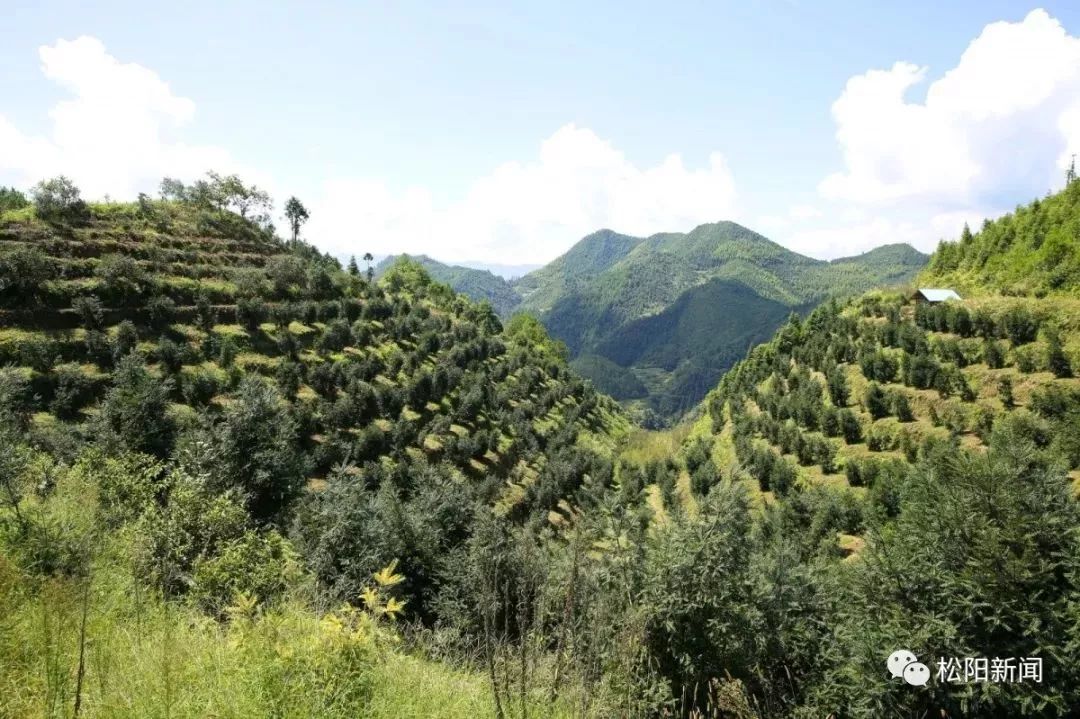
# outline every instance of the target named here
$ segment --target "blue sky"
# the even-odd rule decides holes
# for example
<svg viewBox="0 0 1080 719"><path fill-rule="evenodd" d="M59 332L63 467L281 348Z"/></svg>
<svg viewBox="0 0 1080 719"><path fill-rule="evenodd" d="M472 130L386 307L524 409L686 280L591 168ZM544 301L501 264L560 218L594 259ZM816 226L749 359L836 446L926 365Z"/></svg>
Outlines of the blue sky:
<svg viewBox="0 0 1080 719"><path fill-rule="evenodd" d="M57 171L72 175L90 196L130 197L164 174L192 177L211 167L240 172L272 190L279 203L294 192L313 209L308 238L334 253L426 252L444 260L515 264L550 261L585 233L603 226L634 234L688 229L701 222L733 218L798 251L825 258L849 254L889 241L907 241L927 250L966 221L976 223L1054 188L1068 155L1080 146L1080 7L1077 3L788 1L685 3L388 3L33 3L16 0L0 30L0 183L26 185Z"/></svg>

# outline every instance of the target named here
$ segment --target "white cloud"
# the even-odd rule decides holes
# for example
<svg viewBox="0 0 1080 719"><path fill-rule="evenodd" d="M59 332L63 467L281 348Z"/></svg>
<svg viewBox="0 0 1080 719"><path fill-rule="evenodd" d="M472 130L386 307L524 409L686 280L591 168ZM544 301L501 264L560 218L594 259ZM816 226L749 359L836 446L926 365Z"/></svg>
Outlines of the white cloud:
<svg viewBox="0 0 1080 719"><path fill-rule="evenodd" d="M826 177L819 188L826 198L866 203L884 203L927 196L937 202L961 202L1024 182L1037 195L1059 180L1067 147L1080 142L1080 39L1067 34L1061 24L1042 10L1034 10L1019 23L998 22L987 26L963 54L957 66L929 85L924 102L907 102L904 95L924 80L928 70L900 61L887 71L876 70L851 78L832 109L846 170Z"/></svg>
<svg viewBox="0 0 1080 719"><path fill-rule="evenodd" d="M1058 21L1042 10L1033 10L1021 22L998 22L988 25L969 45L956 65L927 87L923 102L906 99L928 77L929 69L907 62L896 62L889 70L872 70L851 78L832 107L844 168L824 178L818 188L832 218L854 212L858 218L831 225L809 222L796 225L782 241L800 251L821 256L838 256L886 242L906 241L924 250L932 249L940 237L954 238L965 220L975 227L984 217L997 215L1061 185L1071 154L1080 151L1080 38L1070 36Z"/></svg>
<svg viewBox="0 0 1080 719"><path fill-rule="evenodd" d="M570 124L543 141L535 158L504 163L473 182L459 201L439 204L424 186L393 191L380 177L342 177L329 180L313 191L303 192L313 214L305 234L322 248L339 254L407 252L491 262L538 263L550 260L582 236L604 226L636 235L690 227L733 216L735 197L734 181L721 154L712 154L704 168L688 169L676 153L652 167L637 167L622 152L590 130ZM237 173L273 191L279 189L271 178L238 164L224 148L186 144L174 138L195 117L195 102L177 94L152 69L115 59L97 38L83 36L39 48L43 76L71 94L51 109L49 129L38 133L22 131L0 113L0 180L24 186L57 174L68 174L89 198L132 198L138 191L153 191L164 175L190 180L209 169Z"/></svg>
<svg viewBox="0 0 1080 719"><path fill-rule="evenodd" d="M687 169L679 155L671 154L655 167L638 168L623 153L588 129L568 124L543 141L535 160L506 162L473 182L461 201L438 207L427 190L416 187L397 194L375 179L340 179L326 182L320 197L315 199L308 235L320 246L341 254L371 250L374 254L403 252L493 262L536 263L547 262L585 235L604 226L628 234L645 235L666 230L689 229L698 224L731 218L735 210L735 184L722 155L711 154L707 168Z"/></svg>
<svg viewBox="0 0 1080 719"><path fill-rule="evenodd" d="M73 96L58 103L49 113L51 128L47 135L25 134L0 114L0 174L23 186L53 175L66 174L76 181L86 197L97 198L109 193L116 197L133 197L138 191L153 189L164 175L190 179L212 168L224 171L241 170L226 150L217 147L191 145L169 140L169 132L190 122L196 110L193 100L175 95L167 84L153 71L134 63L122 63L110 55L98 39L84 36L71 41L64 40L39 48L42 73Z"/></svg>

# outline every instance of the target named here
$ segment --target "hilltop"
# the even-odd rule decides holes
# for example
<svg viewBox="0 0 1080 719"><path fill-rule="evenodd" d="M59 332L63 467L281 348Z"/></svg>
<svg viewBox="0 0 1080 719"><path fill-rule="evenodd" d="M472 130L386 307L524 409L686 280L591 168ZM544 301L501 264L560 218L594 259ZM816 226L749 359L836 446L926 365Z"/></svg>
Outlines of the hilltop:
<svg viewBox="0 0 1080 719"><path fill-rule="evenodd" d="M489 271L441 263L424 255L399 255L385 258L375 268L375 277L380 278L401 259L409 260L421 266L434 280L450 286L454 291L465 295L476 302L488 302L500 318L508 318L518 306L520 298L507 280Z"/></svg>
<svg viewBox="0 0 1080 719"><path fill-rule="evenodd" d="M1080 290L1080 185L1074 179L1061 192L1033 202L995 220L988 220L976 234L965 227L960 239L952 242L942 242L919 281L925 286L953 286L965 294L1002 294L1020 296L1076 295Z"/></svg>

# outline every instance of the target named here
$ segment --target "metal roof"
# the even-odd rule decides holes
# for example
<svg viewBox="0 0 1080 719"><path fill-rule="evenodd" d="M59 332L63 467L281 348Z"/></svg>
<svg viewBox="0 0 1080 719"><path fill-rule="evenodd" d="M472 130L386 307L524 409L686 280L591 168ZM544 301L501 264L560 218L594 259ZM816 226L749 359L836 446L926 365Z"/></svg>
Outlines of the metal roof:
<svg viewBox="0 0 1080 719"><path fill-rule="evenodd" d="M919 288L918 292L929 302L941 302L954 299L957 300L962 299L954 290L945 288Z"/></svg>

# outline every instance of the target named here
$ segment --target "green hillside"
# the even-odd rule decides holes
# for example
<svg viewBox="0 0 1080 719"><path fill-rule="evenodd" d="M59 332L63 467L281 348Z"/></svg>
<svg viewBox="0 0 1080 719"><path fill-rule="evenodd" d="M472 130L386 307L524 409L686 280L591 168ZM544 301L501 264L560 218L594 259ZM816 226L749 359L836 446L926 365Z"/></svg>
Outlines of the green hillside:
<svg viewBox="0 0 1080 719"><path fill-rule="evenodd" d="M268 222L269 197L235 179L212 176L191 186L165 181L161 200L142 196L137 204L88 204L64 181L36 187L34 205L20 195L0 213L0 610L0 676L5 716L69 715L72 705L93 716L388 716L444 714L437 697L459 702L459 717L489 711L492 699L474 666L434 666L425 656L400 654L393 618L472 633L483 586L471 582L483 533L544 523L559 503L610 475L612 451L627 427L618 407L569 371L562 350L536 321L522 316L503 327L489 306L473 304L408 260L397 262L374 284L301 242L280 240ZM561 680L571 697L582 674L563 670Z"/></svg>
<svg viewBox="0 0 1080 719"><path fill-rule="evenodd" d="M621 260L644 240L604 229L587 236L578 242L568 251L547 265L524 276L513 283L514 288L522 298L521 309L541 317L553 307L558 300L568 293L586 288L593 279Z"/></svg>
<svg viewBox="0 0 1080 719"><path fill-rule="evenodd" d="M640 443L643 449L674 442L679 449L645 449L644 462L668 461L669 470L659 473L652 508L675 528L708 523L706 504L729 482L741 484L761 513L750 549L756 582L774 583L768 596L752 602L750 612L779 612L764 641L792 683L769 705L769 683L754 690L754 677L744 680L750 694L770 708L759 716L1067 716L1080 706L1071 676L1080 624L1072 598L1078 590L1080 502L1080 293L1062 284L1051 298L1018 297L1020 286L992 273L986 260L967 288L979 296L938 305L916 304L905 294L877 290L846 301L828 301L803 318L793 318L724 375L694 422ZM997 687L932 682L930 692L915 692L884 679L883 660L894 646L904 646L920 657L987 656L1040 656L1056 677L1041 684ZM747 650L735 661L711 644L698 661L728 668L761 650ZM922 281L943 287L959 275L932 274L946 262L936 253ZM1009 250L1022 265L1036 268L1039 248ZM1047 237L1063 236L1056 222L1069 223L1071 218L1059 213L1043 227ZM1002 218L980 233L988 238L1017 219ZM1073 188L1038 205L1063 208ZM940 254L978 246L979 240L943 245ZM1045 276L1024 287L1042 286Z"/></svg>
<svg viewBox="0 0 1080 719"><path fill-rule="evenodd" d="M642 307L669 288L635 269L638 251L673 267L709 267L711 246L747 271L745 283L719 273L680 291L666 308L624 322L601 354L570 354L527 314L502 323L489 305L473 303L408 259L393 263L375 283L297 240L281 240L269 224L269 198L235 178L210 177L191 186L164 182L161 200L87 205L63 182L36 187L33 202L1 192L0 233L0 689L3 716L172 717L735 717L739 719L900 716L1063 717L1080 711L1080 378L1080 295L1012 296L990 292L940 305L914 304L907 293L882 288L791 315L792 277L843 286L870 272L902 277L919 258L900 246L830 263L799 258L740 229L713 226L683 243L677 235L599 247L594 288L612 271L656 283L624 307ZM595 373L599 389L642 399L672 376L699 392L709 375L679 359L683 351L756 341L748 327L771 322L781 328L734 363L688 420L664 432L632 427L620 407L571 370ZM1043 682L932 683L918 690L888 676L884 660L901 646L935 668L939 657L1041 658ZM748 321L706 339L696 331L719 306Z"/></svg>
<svg viewBox="0 0 1080 719"><path fill-rule="evenodd" d="M1062 192L1017 208L1015 212L985 223L976 234L966 229L958 241L942 242L919 281L925 286L951 286L966 294L992 293L1024 296L1073 295L1080 291L1080 183L1073 179Z"/></svg>
<svg viewBox="0 0 1080 719"><path fill-rule="evenodd" d="M504 318L509 317L520 301L520 297L505 279L488 271L443 264L424 255L415 256L401 255L384 258L375 268L376 277L381 277L401 258L409 259L422 266L434 280L450 286L454 291L465 295L478 302L488 301L499 316Z"/></svg>
<svg viewBox="0 0 1080 719"><path fill-rule="evenodd" d="M550 266L526 276L514 286L520 291L526 282L530 290L519 308L538 315L553 336L566 342L573 356L602 357L628 370L649 389L647 397L635 404L649 413L672 419L698 402L719 377L751 345L768 337L791 311L804 312L827 297L853 294L873 287L907 284L927 258L906 245L879 248L862 256L826 262L798 255L733 222L700 226L688 234L668 233L640 239L605 233L590 236ZM594 361L576 366L586 377L611 386L611 382L590 370L603 366ZM579 274L568 279L563 267L579 267ZM635 394L614 394L619 400L634 400ZM620 382L620 386L634 387L636 383Z"/></svg>

